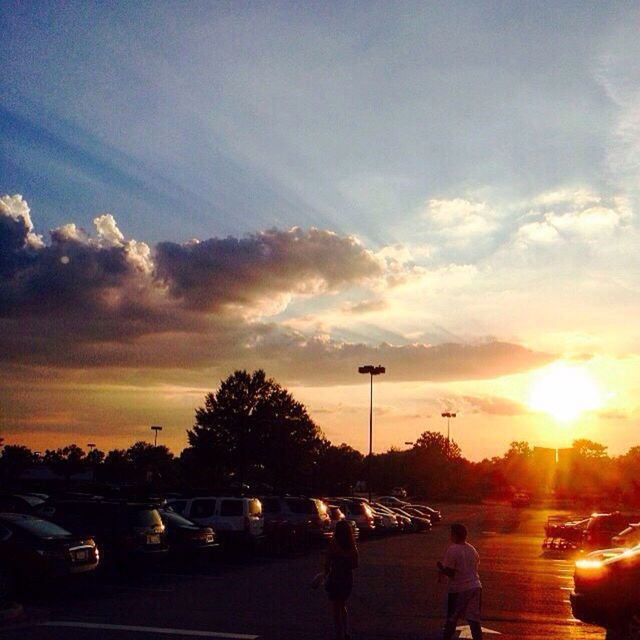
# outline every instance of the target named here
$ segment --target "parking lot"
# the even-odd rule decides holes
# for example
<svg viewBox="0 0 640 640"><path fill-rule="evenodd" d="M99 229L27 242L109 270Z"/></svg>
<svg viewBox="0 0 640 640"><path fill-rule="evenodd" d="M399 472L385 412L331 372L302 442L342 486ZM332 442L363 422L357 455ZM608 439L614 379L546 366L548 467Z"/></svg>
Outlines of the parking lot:
<svg viewBox="0 0 640 640"><path fill-rule="evenodd" d="M92 577L69 592L47 595L25 604L26 619L0 628L3 640L64 638L70 640L143 640L168 637L259 638L266 640L284 638L326 639L332 637L331 620L324 592L310 589L310 580L322 565L322 549L286 558L242 555L213 557L190 566L165 566L160 570L140 572L128 577ZM459 520L469 525L470 541L478 547L482 563L484 627L506 638L603 638L602 630L573 621L568 602L573 563L570 557L543 555L540 544L547 511L532 509L517 510L503 505L439 505L445 515L444 522L429 533L405 535L360 541L361 562L350 604L352 637L364 639L413 639L437 638L441 624L445 584L439 584L433 567L448 542L448 522ZM467 629L460 629L460 638L468 637Z"/></svg>

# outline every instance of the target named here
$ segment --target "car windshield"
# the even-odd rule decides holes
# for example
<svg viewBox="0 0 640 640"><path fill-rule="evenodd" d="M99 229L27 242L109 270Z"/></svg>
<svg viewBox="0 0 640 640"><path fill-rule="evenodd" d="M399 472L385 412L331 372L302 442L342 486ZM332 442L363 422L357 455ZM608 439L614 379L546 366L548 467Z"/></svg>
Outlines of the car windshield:
<svg viewBox="0 0 640 640"><path fill-rule="evenodd" d="M286 498L285 502L293 514L318 515L318 508L316 504L313 500L300 498Z"/></svg>
<svg viewBox="0 0 640 640"><path fill-rule="evenodd" d="M49 521L37 518L23 518L25 519L15 520L13 522L16 526L32 535L42 539L61 538L71 537L71 533L65 529Z"/></svg>
<svg viewBox="0 0 640 640"><path fill-rule="evenodd" d="M30 507L37 507L41 505L46 501L38 497L31 495L25 495L21 494L16 496L28 503Z"/></svg>
<svg viewBox="0 0 640 640"><path fill-rule="evenodd" d="M127 512L127 519L130 524L136 527L154 527L163 525L159 512L153 508L144 508L128 507Z"/></svg>
<svg viewBox="0 0 640 640"><path fill-rule="evenodd" d="M172 511L163 511L161 515L164 520L173 524L177 526L194 526L194 523L179 514Z"/></svg>

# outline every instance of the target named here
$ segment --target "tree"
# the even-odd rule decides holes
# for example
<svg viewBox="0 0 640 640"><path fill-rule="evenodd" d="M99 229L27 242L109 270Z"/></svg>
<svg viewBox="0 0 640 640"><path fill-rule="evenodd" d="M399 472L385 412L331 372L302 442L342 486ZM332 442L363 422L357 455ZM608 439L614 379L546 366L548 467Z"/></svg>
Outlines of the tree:
<svg viewBox="0 0 640 640"><path fill-rule="evenodd" d="M578 439L573 441L572 446L576 456L587 459L601 459L607 457L607 449L608 447L588 439Z"/></svg>
<svg viewBox="0 0 640 640"><path fill-rule="evenodd" d="M320 430L310 417L304 405L294 400L290 393L260 370L250 373L238 370L221 383L217 391L206 395L204 406L197 409L195 423L192 429L188 431L188 439L197 459L242 483L249 481L269 482L280 489L300 485L313 474L313 462L317 461L324 439Z"/></svg>
<svg viewBox="0 0 640 640"><path fill-rule="evenodd" d="M142 482L154 483L163 482L171 482L174 477L174 471L173 467L174 457L167 447L163 445L155 446L149 443L142 441L138 441L126 451L126 459L134 473L135 479Z"/></svg>
<svg viewBox="0 0 640 640"><path fill-rule="evenodd" d="M29 468L37 462L37 458L33 452L27 447L22 445L5 445L2 451L2 455L0 458L0 467L2 470L2 476L8 481L14 480L18 478L22 472Z"/></svg>
<svg viewBox="0 0 640 640"><path fill-rule="evenodd" d="M69 480L72 475L83 472L85 465L85 453L77 444L72 444L56 450L46 450L42 461L51 468L51 470Z"/></svg>
<svg viewBox="0 0 640 640"><path fill-rule="evenodd" d="M446 495L459 488L464 479L462 475L463 467L463 460L460 448L453 440L449 440L438 432L425 431L415 443L411 452L410 465L413 489L417 493L434 497L440 497Z"/></svg>
<svg viewBox="0 0 640 640"><path fill-rule="evenodd" d="M358 451L346 444L336 446L326 442L321 449L316 468L315 489L330 495L350 495L356 482L362 477L364 456Z"/></svg>

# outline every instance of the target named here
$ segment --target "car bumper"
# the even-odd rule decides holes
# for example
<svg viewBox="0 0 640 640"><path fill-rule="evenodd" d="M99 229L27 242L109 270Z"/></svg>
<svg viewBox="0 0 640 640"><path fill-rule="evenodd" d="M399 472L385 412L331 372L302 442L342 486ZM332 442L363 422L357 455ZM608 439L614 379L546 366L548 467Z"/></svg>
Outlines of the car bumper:
<svg viewBox="0 0 640 640"><path fill-rule="evenodd" d="M583 622L600 626L605 628L617 626L624 617L625 609L623 604L618 602L614 602L602 598L602 594L584 593L579 593L571 592L570 597L571 608L574 617Z"/></svg>

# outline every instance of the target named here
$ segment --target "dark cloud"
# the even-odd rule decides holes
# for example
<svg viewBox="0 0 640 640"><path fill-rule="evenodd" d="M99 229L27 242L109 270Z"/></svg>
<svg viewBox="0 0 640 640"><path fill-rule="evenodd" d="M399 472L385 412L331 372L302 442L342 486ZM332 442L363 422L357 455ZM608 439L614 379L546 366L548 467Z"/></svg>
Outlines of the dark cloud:
<svg viewBox="0 0 640 640"><path fill-rule="evenodd" d="M338 290L374 280L379 284L386 280L385 264L354 239L319 230L270 230L243 238L213 239L185 244L161 243L154 252L145 243L125 239L110 214L96 217L92 235L70 223L51 232L48 244L35 234L28 207L19 195L0 198L0 360L6 365L90 371L96 369L121 372L132 368L141 379L159 379L169 371L205 370L222 374L239 367L262 367L289 384L322 385L359 383L358 366L369 362L387 366L387 380L457 380L494 377L527 370L549 362L553 357L514 344L491 341L480 344L394 345L385 343L375 346L302 335L284 326L255 319L280 297ZM354 312L379 308L381 300L353 304Z"/></svg>
<svg viewBox="0 0 640 640"><path fill-rule="evenodd" d="M191 309L216 310L225 305L251 305L277 294L297 293L302 294L335 289L369 278L382 276L383 265L369 252L362 248L354 238L337 236L334 232L315 229L304 231L298 227L287 231L269 230L243 238L213 238L205 241L180 244L164 242L157 245L156 260L157 275L167 285L172 296L183 301Z"/></svg>

